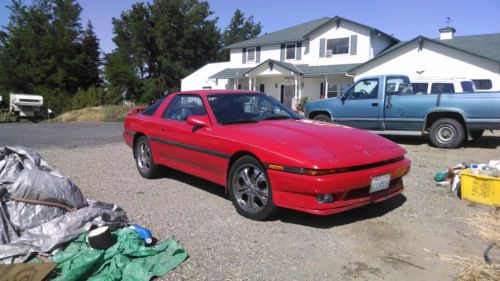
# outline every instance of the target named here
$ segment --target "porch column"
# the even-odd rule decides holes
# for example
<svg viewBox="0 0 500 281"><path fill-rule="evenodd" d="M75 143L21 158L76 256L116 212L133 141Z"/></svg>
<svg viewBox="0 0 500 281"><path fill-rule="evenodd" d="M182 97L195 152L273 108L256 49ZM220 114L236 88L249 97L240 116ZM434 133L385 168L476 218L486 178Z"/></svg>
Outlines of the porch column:
<svg viewBox="0 0 500 281"><path fill-rule="evenodd" d="M247 89L252 90L252 85L253 87L252 83L253 81L253 77L249 77L249 85L248 83L249 87L249 88Z"/></svg>
<svg viewBox="0 0 500 281"><path fill-rule="evenodd" d="M298 97L298 82L297 75L294 75L294 79L295 87L294 96L296 100Z"/></svg>
<svg viewBox="0 0 500 281"><path fill-rule="evenodd" d="M328 98L328 77L329 76L325 75L325 90L324 95L325 93L325 98Z"/></svg>
<svg viewBox="0 0 500 281"><path fill-rule="evenodd" d="M298 91L299 99L303 98L302 97L302 88L304 84L304 77L302 76L298 76L300 77L299 82Z"/></svg>

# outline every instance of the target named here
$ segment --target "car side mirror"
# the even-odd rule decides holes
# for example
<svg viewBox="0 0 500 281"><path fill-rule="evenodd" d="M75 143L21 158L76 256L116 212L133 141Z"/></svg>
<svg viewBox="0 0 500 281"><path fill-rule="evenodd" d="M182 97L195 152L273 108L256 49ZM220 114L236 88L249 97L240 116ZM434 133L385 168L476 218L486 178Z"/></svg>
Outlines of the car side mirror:
<svg viewBox="0 0 500 281"><path fill-rule="evenodd" d="M341 100L345 100L346 98L346 97L345 93L341 93L339 97L340 97Z"/></svg>
<svg viewBox="0 0 500 281"><path fill-rule="evenodd" d="M210 125L210 121L207 115L192 115L194 116L189 116L186 121L188 125L191 125L199 127L204 127Z"/></svg>

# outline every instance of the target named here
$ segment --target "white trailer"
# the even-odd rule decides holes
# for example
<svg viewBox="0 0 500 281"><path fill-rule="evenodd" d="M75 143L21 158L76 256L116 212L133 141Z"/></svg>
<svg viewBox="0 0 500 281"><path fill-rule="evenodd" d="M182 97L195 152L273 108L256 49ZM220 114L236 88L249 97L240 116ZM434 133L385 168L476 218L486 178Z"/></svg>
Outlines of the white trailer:
<svg viewBox="0 0 500 281"><path fill-rule="evenodd" d="M21 118L25 118L32 119L36 118L40 111L43 104L43 97L38 95L34 95L15 93L10 93L8 109L3 109L4 114L8 114L8 118L9 122L13 117L17 121ZM0 104L2 104L1 95L0 97Z"/></svg>

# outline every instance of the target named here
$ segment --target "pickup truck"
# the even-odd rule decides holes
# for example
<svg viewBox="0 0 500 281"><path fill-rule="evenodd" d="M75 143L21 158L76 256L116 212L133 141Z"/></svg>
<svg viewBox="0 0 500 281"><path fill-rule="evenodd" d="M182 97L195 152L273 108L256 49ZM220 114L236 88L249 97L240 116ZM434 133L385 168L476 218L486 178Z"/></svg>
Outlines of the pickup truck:
<svg viewBox="0 0 500 281"><path fill-rule="evenodd" d="M369 130L381 134L404 135L429 135L430 140L433 145L440 148L457 148L470 138L474 140L480 138L485 130L500 130L500 93L464 93L414 94L409 78L403 75L379 75L360 79L349 88L346 93L338 97L309 102L305 107L305 116L311 119L336 123Z"/></svg>

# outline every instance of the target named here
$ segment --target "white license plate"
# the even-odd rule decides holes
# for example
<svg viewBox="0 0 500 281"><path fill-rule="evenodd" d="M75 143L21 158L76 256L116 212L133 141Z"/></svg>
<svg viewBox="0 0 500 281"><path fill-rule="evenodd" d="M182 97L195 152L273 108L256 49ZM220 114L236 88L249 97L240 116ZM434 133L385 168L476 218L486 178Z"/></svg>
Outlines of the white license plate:
<svg viewBox="0 0 500 281"><path fill-rule="evenodd" d="M369 193L373 193L379 191L389 188L390 182L390 174L384 174L384 175L373 177L372 176L371 183Z"/></svg>

